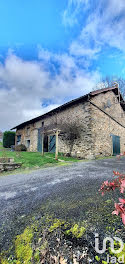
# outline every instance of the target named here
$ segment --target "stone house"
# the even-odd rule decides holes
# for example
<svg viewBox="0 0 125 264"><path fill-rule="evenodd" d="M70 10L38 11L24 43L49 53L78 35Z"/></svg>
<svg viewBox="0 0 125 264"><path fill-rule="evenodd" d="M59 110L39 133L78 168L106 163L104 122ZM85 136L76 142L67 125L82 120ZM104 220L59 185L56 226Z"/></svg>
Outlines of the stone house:
<svg viewBox="0 0 125 264"><path fill-rule="evenodd" d="M67 103L47 113L28 121L21 124L12 129L16 129L16 140L15 144L24 144L27 146L28 150L33 152L40 151L40 153L44 147L44 151L50 152L54 152L56 143L55 131L59 131L58 141L58 145L59 151L66 154L83 158L91 158L99 156L107 156L114 155L125 152L125 103L120 93L118 88L116 87L107 88L95 91L93 91L88 94Z"/></svg>
<svg viewBox="0 0 125 264"><path fill-rule="evenodd" d="M3 140L3 134L1 130L0 132L0 142L4 141Z"/></svg>

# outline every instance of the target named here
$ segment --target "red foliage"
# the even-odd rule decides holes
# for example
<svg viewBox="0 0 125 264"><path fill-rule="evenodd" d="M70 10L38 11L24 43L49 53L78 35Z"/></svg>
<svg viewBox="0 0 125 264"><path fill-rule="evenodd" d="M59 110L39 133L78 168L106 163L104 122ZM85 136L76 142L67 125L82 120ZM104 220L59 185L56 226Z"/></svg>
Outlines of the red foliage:
<svg viewBox="0 0 125 264"><path fill-rule="evenodd" d="M98 190L102 192L102 194L103 196L105 192L113 190L111 191L113 191L117 188L121 191L119 192L123 194L125 190L125 175L118 172L113 171L115 179L110 182L108 180L104 182L101 186L100 190ZM119 203L115 203L115 209L112 213L112 214L116 214L116 215L120 214L120 216L122 219L123 224L125 225L125 199L123 199L119 198Z"/></svg>

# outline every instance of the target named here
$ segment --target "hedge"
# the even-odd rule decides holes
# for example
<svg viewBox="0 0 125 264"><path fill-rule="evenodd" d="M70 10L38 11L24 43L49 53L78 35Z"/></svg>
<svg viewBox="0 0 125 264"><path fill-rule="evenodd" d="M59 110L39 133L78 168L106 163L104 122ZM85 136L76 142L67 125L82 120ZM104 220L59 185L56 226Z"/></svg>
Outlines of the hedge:
<svg viewBox="0 0 125 264"><path fill-rule="evenodd" d="M11 145L15 145L15 132L9 131L5 131L3 137L3 147L8 148L12 147L11 146Z"/></svg>

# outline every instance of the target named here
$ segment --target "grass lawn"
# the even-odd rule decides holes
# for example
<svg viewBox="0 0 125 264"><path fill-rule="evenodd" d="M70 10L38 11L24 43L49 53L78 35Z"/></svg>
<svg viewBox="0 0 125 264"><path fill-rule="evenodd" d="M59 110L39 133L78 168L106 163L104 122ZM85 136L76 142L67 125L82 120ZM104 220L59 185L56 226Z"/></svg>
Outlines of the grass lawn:
<svg viewBox="0 0 125 264"><path fill-rule="evenodd" d="M55 164L64 163L60 161L69 162L77 162L78 160L74 158L70 157L63 157L60 153L59 157L59 161L55 160L55 155L52 153L45 153L43 157L40 152L15 152L7 151L0 144L1 149L3 148L3 149L4 150L0 151L0 157L13 157L16 163L17 162L22 162L22 168L32 168L39 167L51 164Z"/></svg>
<svg viewBox="0 0 125 264"><path fill-rule="evenodd" d="M0 150L3 149L4 149L3 146L2 142L0 142Z"/></svg>

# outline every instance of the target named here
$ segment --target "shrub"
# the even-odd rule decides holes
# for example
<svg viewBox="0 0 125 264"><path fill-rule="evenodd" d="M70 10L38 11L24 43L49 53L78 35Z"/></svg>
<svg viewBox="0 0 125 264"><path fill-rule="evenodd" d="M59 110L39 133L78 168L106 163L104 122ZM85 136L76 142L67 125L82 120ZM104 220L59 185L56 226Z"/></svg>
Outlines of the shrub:
<svg viewBox="0 0 125 264"><path fill-rule="evenodd" d="M20 145L15 146L15 151L27 151L27 149L25 145L24 144L20 144Z"/></svg>
<svg viewBox="0 0 125 264"><path fill-rule="evenodd" d="M108 180L104 181L102 185L101 186L100 190L102 193L103 196L105 192L110 191L114 191L115 189L119 189L120 193L123 195L125 191L125 174L121 174L118 172L113 171L114 175L114 179L113 180L109 182ZM111 213L116 215L120 214L120 216L122 219L123 224L125 225L125 199L123 198L119 198L119 203L115 203L115 210Z"/></svg>
<svg viewBox="0 0 125 264"><path fill-rule="evenodd" d="M9 131L5 131L3 137L3 147L8 148L12 147L10 146L13 145L15 144L15 132Z"/></svg>

